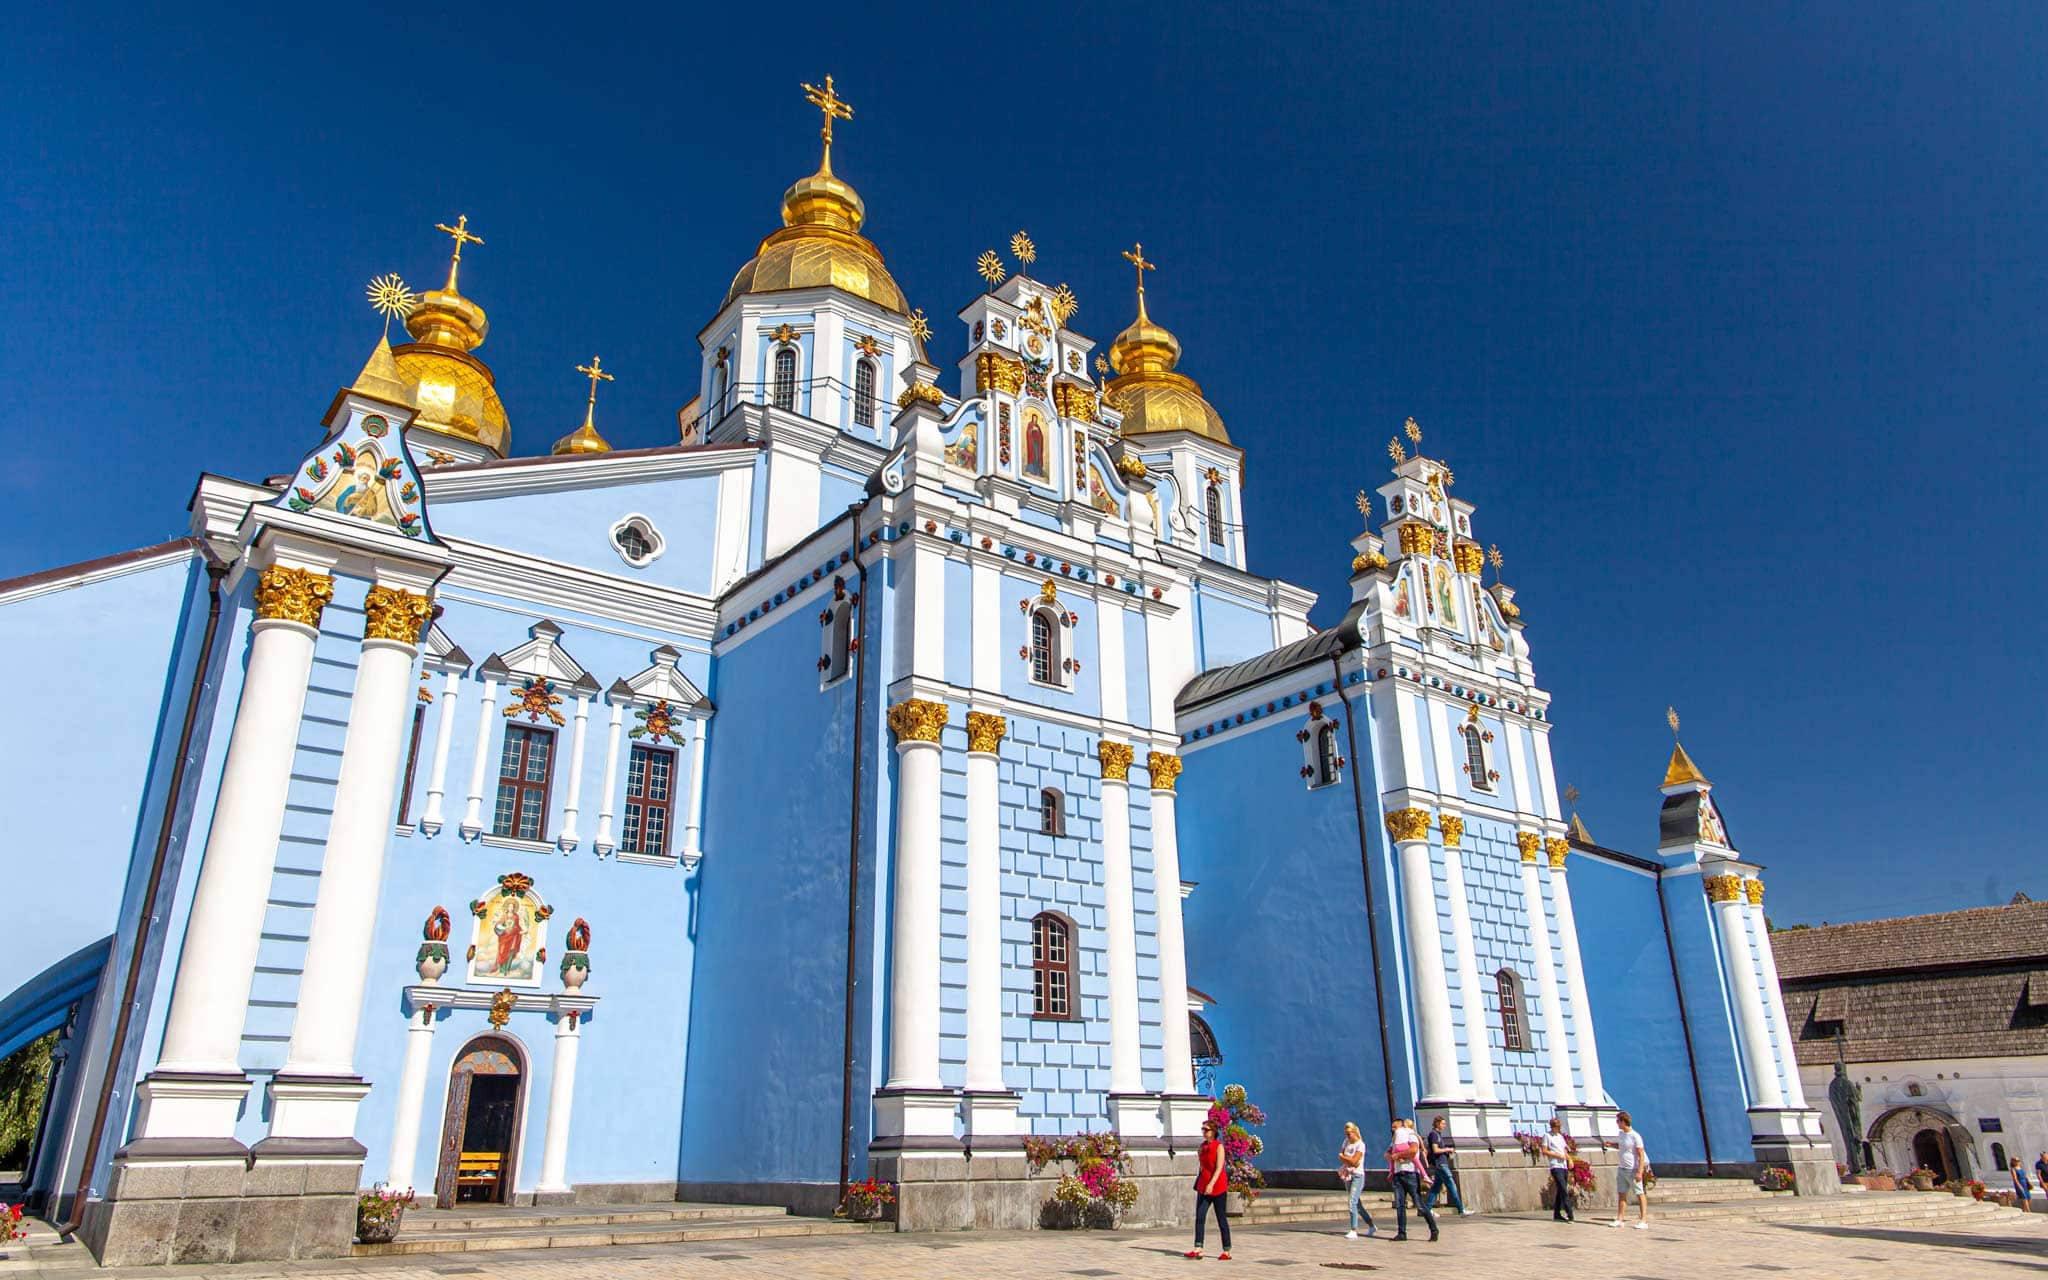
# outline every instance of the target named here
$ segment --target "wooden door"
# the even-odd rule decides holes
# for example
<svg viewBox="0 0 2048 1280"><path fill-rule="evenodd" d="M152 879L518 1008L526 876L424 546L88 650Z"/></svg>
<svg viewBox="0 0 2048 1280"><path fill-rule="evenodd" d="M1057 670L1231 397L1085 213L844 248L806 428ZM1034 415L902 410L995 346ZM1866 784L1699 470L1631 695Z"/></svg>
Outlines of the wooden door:
<svg viewBox="0 0 2048 1280"><path fill-rule="evenodd" d="M523 1099L524 1075L517 1045L498 1037L482 1037L466 1046L451 1069L436 1169L435 1207L451 1208L460 1200L506 1203L512 1199L514 1167L519 1136L517 1121ZM472 1149L471 1137L487 1140L488 1149Z"/></svg>

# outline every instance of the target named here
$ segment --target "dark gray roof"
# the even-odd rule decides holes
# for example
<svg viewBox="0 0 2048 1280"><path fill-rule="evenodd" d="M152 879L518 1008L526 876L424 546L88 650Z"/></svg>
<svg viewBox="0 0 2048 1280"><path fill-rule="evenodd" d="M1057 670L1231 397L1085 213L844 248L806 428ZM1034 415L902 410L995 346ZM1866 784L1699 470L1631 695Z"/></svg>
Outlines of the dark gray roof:
<svg viewBox="0 0 2048 1280"><path fill-rule="evenodd" d="M1346 639L1355 637L1355 627L1341 626L1319 632L1251 659L1202 673L1185 685L1176 698L1176 711L1182 711L1239 689L1249 687L1275 675L1319 662L1326 662L1334 655L1355 646Z"/></svg>

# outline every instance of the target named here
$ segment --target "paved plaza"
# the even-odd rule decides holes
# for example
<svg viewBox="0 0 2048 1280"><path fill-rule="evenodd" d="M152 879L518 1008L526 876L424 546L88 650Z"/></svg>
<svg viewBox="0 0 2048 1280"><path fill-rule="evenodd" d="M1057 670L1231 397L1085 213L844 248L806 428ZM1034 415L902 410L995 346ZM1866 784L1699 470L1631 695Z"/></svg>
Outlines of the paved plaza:
<svg viewBox="0 0 2048 1280"><path fill-rule="evenodd" d="M142 1276L163 1278L368 1276L386 1280L433 1280L470 1275L487 1280L665 1280L669 1277L703 1277L707 1280L835 1280L846 1277L928 1280L1002 1278L1198 1276L1247 1270L1260 1280L1370 1272L1392 1277L1639 1280L1796 1274L1802 1277L1968 1277L2039 1276L2048 1271L2048 1217L2012 1213L1966 1225L1878 1227L1787 1226L1735 1221L1653 1223L1649 1231L1613 1230L1592 1221L1560 1226L1543 1217L1482 1217L1446 1221L1442 1242L1343 1239L1341 1225L1256 1225L1236 1232L1232 1262L1206 1258L1198 1264L1181 1258L1187 1239L1182 1232L902 1234L715 1241L630 1248L561 1249L210 1267L100 1270L64 1262L0 1261L0 1277L25 1279Z"/></svg>

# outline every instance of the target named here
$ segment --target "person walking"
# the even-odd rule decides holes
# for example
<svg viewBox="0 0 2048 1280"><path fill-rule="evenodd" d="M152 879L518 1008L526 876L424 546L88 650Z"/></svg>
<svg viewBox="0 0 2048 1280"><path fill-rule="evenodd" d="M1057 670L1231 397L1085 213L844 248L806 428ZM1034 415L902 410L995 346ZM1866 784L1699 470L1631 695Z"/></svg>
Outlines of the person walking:
<svg viewBox="0 0 2048 1280"><path fill-rule="evenodd" d="M1362 1202L1365 1180L1363 1171L1366 1149L1360 1130L1355 1123L1347 1122L1344 1126L1344 1142L1340 1151L1339 1177L1347 1188L1350 1219L1350 1225L1345 1239L1357 1240L1359 1226L1362 1218L1368 1237L1376 1236L1376 1228Z"/></svg>
<svg viewBox="0 0 2048 1280"><path fill-rule="evenodd" d="M1619 1160L1616 1179L1617 1205L1614 1218L1608 1225L1617 1228L1623 1226L1629 1197L1634 1194L1639 1210L1639 1217L1635 1227L1640 1230L1648 1229L1646 1183L1651 1175L1645 1147L1640 1134L1633 1130L1631 1115L1625 1110L1617 1113L1616 1119L1619 1129Z"/></svg>
<svg viewBox="0 0 2048 1280"><path fill-rule="evenodd" d="M1391 1141L1386 1153L1392 1186L1397 1230L1392 1240L1406 1241L1406 1202L1412 1199L1429 1229L1431 1242L1439 1240L1439 1228L1435 1215L1422 1196L1420 1184L1425 1177L1422 1166L1422 1143L1410 1120L1396 1117L1392 1122Z"/></svg>
<svg viewBox="0 0 2048 1280"><path fill-rule="evenodd" d="M2034 1166L2037 1184L2043 1188L2044 1192L2048 1192L2048 1150L2039 1154Z"/></svg>
<svg viewBox="0 0 2048 1280"><path fill-rule="evenodd" d="M2032 1212L2033 1189L2019 1158L2014 1156L2010 1163L2010 1171L2015 1193L2019 1201L2019 1206L2023 1212Z"/></svg>
<svg viewBox="0 0 2048 1280"><path fill-rule="evenodd" d="M1460 1189L1454 1168L1454 1140L1448 1131L1447 1118L1438 1115L1432 1122L1431 1128L1424 1138L1424 1154L1430 1180L1426 1193L1428 1205L1433 1208L1438 1190L1445 1191L1448 1204L1456 1210L1460 1216L1468 1216L1471 1212L1463 1203Z"/></svg>
<svg viewBox="0 0 2048 1280"><path fill-rule="evenodd" d="M1206 1215L1213 1209L1217 1221L1222 1247L1218 1260L1230 1260L1230 1230L1227 1218L1228 1180L1225 1157L1217 1124L1206 1120L1202 1126L1203 1140L1199 1149L1198 1170L1194 1186L1197 1196L1194 1248L1184 1254L1187 1259L1201 1259Z"/></svg>
<svg viewBox="0 0 2048 1280"><path fill-rule="evenodd" d="M1550 1176L1554 1189L1553 1221L1575 1221L1571 1200L1569 1164L1570 1149L1561 1129L1561 1121L1554 1116L1549 1122L1549 1130L1542 1140L1543 1151L1548 1160Z"/></svg>

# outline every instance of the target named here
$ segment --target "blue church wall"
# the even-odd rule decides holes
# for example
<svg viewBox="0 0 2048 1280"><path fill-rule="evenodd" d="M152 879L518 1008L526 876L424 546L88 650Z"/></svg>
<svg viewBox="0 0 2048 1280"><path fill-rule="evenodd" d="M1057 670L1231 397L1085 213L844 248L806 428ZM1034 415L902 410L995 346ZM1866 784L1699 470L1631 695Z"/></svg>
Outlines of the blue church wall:
<svg viewBox="0 0 2048 1280"><path fill-rule="evenodd" d="M1460 850L1486 1034L1498 1096L1509 1105L1516 1129L1539 1132L1555 1108L1543 1008L1515 835L1511 825L1468 815ZM1501 1028L1499 1002L1493 976L1504 968L1512 970L1523 981L1524 1052L1507 1052ZM1457 1035L1464 1078L1471 1079L1471 1055L1462 1026ZM1445 958L1453 991L1460 983L1448 945ZM1440 834L1432 853L1440 874L1443 860ZM1555 964L1561 994L1564 986L1562 969ZM1448 940L1448 911L1440 913Z"/></svg>
<svg viewBox="0 0 2048 1280"><path fill-rule="evenodd" d="M944 622L944 679L956 687L973 687L974 630L972 612L973 588L973 569L964 561L948 559L944 563L944 593L947 604ZM1000 653L1000 641L991 637L987 642L998 645Z"/></svg>
<svg viewBox="0 0 2048 1280"><path fill-rule="evenodd" d="M703 594L711 590L711 561L719 482L718 476L689 476L599 487L567 487L542 493L497 495L485 499L435 501L433 519L437 532L666 587ZM648 518L665 542L663 553L641 568L627 564L610 541L613 524L635 512Z"/></svg>
<svg viewBox="0 0 2048 1280"><path fill-rule="evenodd" d="M819 502L818 523L820 527L843 515L849 506L863 499L865 492L865 478L826 465L821 469L819 483Z"/></svg>
<svg viewBox="0 0 2048 1280"><path fill-rule="evenodd" d="M718 657L711 695L718 705L719 750L713 751L707 778L706 824L691 1019L694 1036L683 1100L679 1177L694 1181L820 1181L835 1178L838 1162L848 845L855 679L818 690L818 629L804 609L772 625L761 625ZM864 607L863 662L887 650L874 636L876 617L890 611ZM876 823L869 821L863 867L873 877ZM872 721L865 731L872 760L888 747ZM879 706L881 684L871 666L868 700ZM877 985L864 973L862 1001L871 1002ZM865 927L872 928L875 905L861 907ZM871 572L867 589L875 593L882 579Z"/></svg>
<svg viewBox="0 0 2048 1280"><path fill-rule="evenodd" d="M1140 610L1120 610L1124 631L1124 643L1126 718L1132 723L1143 728L1153 727L1149 664L1148 621Z"/></svg>
<svg viewBox="0 0 2048 1280"><path fill-rule="evenodd" d="M1241 1082L1269 1115L1263 1136L1268 1169L1330 1167L1344 1120L1355 1120L1369 1133L1382 1122L1387 1088L1380 1050L1353 779L1310 790L1300 776L1302 718L1294 715L1188 749L1177 809L1182 877L1198 884L1184 904L1190 984L1214 998L1204 1013L1224 1055L1217 1082ZM1374 849L1374 887L1397 1083L1407 1073L1401 988L1392 975L1392 911L1383 857ZM1369 761L1350 759L1346 769L1366 769L1358 781L1367 798L1377 793ZM1357 725L1361 745L1369 731Z"/></svg>
<svg viewBox="0 0 2048 1280"><path fill-rule="evenodd" d="M1195 588L1197 628L1198 670L1207 670L1228 665L1266 653L1273 648L1272 618L1264 610L1234 596L1221 593L1212 585L1198 579Z"/></svg>
<svg viewBox="0 0 2048 1280"><path fill-rule="evenodd" d="M1067 686L1056 689L1031 680L1028 654L1031 616L1017 605L1021 602L1037 603L1046 574L1030 577L1005 572L1000 580L998 610L1001 620L1001 693L1019 701L1081 715L1099 715L1101 673L1093 660L1101 614L1094 601L1079 592L1060 596L1060 607L1079 619L1063 632L1061 653L1080 658L1081 670L1066 676Z"/></svg>

